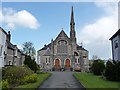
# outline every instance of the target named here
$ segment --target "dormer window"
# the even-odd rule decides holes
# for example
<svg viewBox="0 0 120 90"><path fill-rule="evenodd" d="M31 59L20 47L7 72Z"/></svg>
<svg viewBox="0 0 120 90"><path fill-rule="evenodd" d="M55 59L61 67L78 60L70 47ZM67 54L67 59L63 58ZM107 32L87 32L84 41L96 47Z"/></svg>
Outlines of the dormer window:
<svg viewBox="0 0 120 90"><path fill-rule="evenodd" d="M118 40L115 40L114 43L115 48L118 48Z"/></svg>

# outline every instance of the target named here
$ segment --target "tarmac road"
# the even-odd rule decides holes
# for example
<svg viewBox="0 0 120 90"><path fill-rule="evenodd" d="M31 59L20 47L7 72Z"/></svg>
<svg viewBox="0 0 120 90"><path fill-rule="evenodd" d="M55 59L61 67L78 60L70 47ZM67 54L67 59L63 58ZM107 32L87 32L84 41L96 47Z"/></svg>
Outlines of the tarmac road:
<svg viewBox="0 0 120 90"><path fill-rule="evenodd" d="M51 77L46 80L39 88L39 89L40 90L40 89L43 90L43 88L47 88L45 89L50 88L56 88L56 90L58 90L58 88L62 88L62 90L64 89L67 90L64 88L69 88L69 90L70 90L71 87L71 89L74 88L74 90L77 90L75 89L80 90L85 90L85 89L79 82L79 81L74 78L73 73L74 72L67 71L65 72L52 72L52 73Z"/></svg>

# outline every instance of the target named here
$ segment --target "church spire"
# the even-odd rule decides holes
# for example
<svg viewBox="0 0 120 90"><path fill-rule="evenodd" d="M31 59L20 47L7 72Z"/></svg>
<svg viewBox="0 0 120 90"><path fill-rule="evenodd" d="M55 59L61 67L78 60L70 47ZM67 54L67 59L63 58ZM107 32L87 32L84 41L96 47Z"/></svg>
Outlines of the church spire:
<svg viewBox="0 0 120 90"><path fill-rule="evenodd" d="M75 28L74 16L73 5L72 7L71 14L70 27L70 37L71 41L75 41L76 43L76 39Z"/></svg>
<svg viewBox="0 0 120 90"><path fill-rule="evenodd" d="M74 24L72 25L76 24L74 22L74 14L73 7L72 5L71 17L71 18L70 24Z"/></svg>

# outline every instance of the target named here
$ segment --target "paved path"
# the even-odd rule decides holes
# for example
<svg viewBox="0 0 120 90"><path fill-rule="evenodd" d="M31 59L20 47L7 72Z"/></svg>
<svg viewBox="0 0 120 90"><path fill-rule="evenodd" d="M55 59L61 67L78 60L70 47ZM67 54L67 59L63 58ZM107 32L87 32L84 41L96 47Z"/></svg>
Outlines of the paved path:
<svg viewBox="0 0 120 90"><path fill-rule="evenodd" d="M74 72L52 72L52 76L41 85L39 89L43 90L41 89L44 88L80 88L77 90L85 90L81 84L74 78L73 73Z"/></svg>

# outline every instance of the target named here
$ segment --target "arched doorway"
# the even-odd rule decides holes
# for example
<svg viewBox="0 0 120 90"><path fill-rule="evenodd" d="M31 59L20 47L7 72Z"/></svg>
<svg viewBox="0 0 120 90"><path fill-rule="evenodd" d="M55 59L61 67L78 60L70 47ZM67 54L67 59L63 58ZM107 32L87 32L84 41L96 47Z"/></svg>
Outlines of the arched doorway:
<svg viewBox="0 0 120 90"><path fill-rule="evenodd" d="M70 63L70 59L66 59L65 64L65 68L66 70L70 70L71 66Z"/></svg>
<svg viewBox="0 0 120 90"><path fill-rule="evenodd" d="M54 66L54 68L56 71L60 71L61 67L60 66L60 60L59 59L55 59Z"/></svg>

